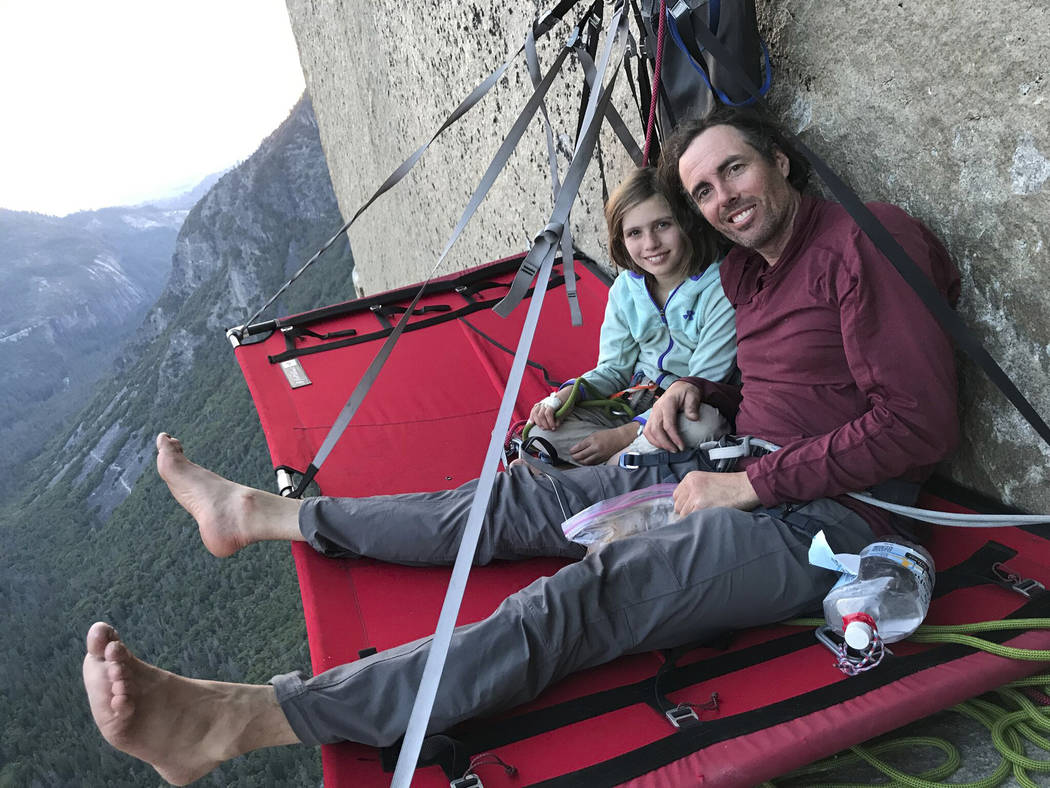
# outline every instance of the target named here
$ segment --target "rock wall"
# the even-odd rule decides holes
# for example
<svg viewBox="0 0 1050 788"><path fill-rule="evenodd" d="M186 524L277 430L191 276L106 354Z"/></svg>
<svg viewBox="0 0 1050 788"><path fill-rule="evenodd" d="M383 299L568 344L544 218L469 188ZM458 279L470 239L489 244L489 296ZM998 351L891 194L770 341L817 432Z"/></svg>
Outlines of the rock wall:
<svg viewBox="0 0 1050 788"><path fill-rule="evenodd" d="M772 105L865 199L893 201L923 220L943 238L964 275L963 316L1039 411L1050 419L1050 322L1040 305L1050 277L1046 267L1050 237L1050 119L1045 41L1050 40L1050 12L1042 3L1007 0L994 5L947 3L937 0L825 0L781 2L758 0L760 23L776 64ZM533 0L517 4L429 0L408 6L383 0L368 4L331 0L287 0L337 197L348 217L400 161L429 136L456 103L519 44L540 5ZM439 141L401 187L382 198L350 231L362 285L370 293L426 276L477 180L531 88L523 63L511 69L491 95ZM964 411L964 444L948 470L960 482L1012 504L1036 511L1050 511L1050 451L977 369L963 359L961 395ZM537 122L441 272L473 265L523 249L543 226L551 204L542 129ZM572 218L578 246L603 258L600 181L591 170ZM550 103L564 168L575 130L580 72L572 67ZM607 179L613 184L630 164L612 135L603 136ZM622 85L616 102L637 135L640 126L629 94ZM569 27L563 24L541 48L541 61L548 64Z"/></svg>

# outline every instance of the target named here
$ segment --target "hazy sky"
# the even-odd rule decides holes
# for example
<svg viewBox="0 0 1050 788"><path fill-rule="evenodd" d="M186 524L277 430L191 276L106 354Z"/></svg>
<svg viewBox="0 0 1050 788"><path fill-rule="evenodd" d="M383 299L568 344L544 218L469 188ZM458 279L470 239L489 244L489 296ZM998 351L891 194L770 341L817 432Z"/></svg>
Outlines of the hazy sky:
<svg viewBox="0 0 1050 788"><path fill-rule="evenodd" d="M285 118L304 88L302 75L284 0L0 0L0 207L60 215L77 210L135 203L167 194L248 157Z"/></svg>

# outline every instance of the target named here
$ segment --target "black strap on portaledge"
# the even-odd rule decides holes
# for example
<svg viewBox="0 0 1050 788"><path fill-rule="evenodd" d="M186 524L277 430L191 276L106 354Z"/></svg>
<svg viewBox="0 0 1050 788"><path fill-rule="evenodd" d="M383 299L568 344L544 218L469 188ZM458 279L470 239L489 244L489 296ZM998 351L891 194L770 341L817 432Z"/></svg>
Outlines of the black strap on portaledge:
<svg viewBox="0 0 1050 788"><path fill-rule="evenodd" d="M887 229L874 215L848 185L816 154L795 135L789 136L827 185L833 195L849 213L859 227L913 289L940 325L1003 393L1045 442L1050 443L1050 428L948 302ZM759 89L747 75L733 54L702 24L694 27L695 36L724 68L726 74L759 103L763 104ZM695 59L699 54L687 38L686 43Z"/></svg>

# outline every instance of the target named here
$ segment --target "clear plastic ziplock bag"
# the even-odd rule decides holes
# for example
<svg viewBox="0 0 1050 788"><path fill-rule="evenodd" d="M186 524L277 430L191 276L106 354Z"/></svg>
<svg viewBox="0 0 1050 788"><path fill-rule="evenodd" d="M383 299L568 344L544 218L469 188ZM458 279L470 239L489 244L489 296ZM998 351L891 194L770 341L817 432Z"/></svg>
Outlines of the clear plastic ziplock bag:
<svg viewBox="0 0 1050 788"><path fill-rule="evenodd" d="M619 539L677 521L672 494L677 485L673 483L656 485L597 502L562 523L563 534L570 540L586 546L590 552Z"/></svg>

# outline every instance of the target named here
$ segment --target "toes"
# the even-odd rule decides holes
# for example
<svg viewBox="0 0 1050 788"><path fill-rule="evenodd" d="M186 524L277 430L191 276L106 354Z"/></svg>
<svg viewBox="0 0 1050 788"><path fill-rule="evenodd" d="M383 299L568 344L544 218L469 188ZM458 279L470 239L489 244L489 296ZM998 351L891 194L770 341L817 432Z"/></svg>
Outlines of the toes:
<svg viewBox="0 0 1050 788"><path fill-rule="evenodd" d="M164 431L157 435L156 442L156 446L158 451L165 449L171 449L177 452L182 452L182 447L180 441Z"/></svg>
<svg viewBox="0 0 1050 788"><path fill-rule="evenodd" d="M107 660L106 665L106 670L107 678L112 682L124 681L127 677L124 662L111 661Z"/></svg>
<svg viewBox="0 0 1050 788"><path fill-rule="evenodd" d="M106 646L104 652L104 656L107 661L119 666L124 664L130 655L130 653L124 643L118 639L112 639ZM114 636L116 635L114 630Z"/></svg>
<svg viewBox="0 0 1050 788"><path fill-rule="evenodd" d="M90 655L100 659L104 658L110 643L119 642L116 631L110 624L103 622L97 622L90 627L86 640L87 651Z"/></svg>
<svg viewBox="0 0 1050 788"><path fill-rule="evenodd" d="M117 715L123 717L129 717L134 711L134 704L130 695L122 691L119 693L115 691L111 698L110 705L111 710Z"/></svg>

